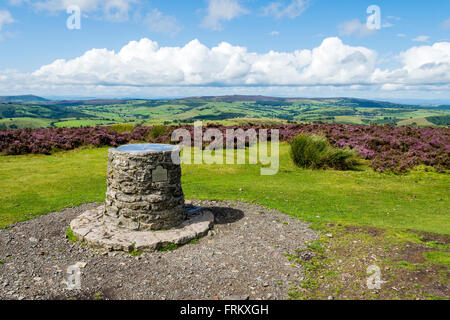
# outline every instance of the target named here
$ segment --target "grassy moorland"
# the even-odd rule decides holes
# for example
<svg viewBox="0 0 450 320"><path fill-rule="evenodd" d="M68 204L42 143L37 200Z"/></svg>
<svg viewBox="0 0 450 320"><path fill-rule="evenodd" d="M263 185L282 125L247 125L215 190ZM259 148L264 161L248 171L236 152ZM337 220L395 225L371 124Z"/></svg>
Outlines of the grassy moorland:
<svg viewBox="0 0 450 320"><path fill-rule="evenodd" d="M289 156L289 147L284 143L280 149L280 165L279 174L272 176L260 176L260 165L183 165L183 188L187 198L208 199L230 199L258 203L276 209L304 220L318 223L329 222L384 228L393 228L410 229L445 234L450 234L450 222L448 215L450 175L416 170L406 175L394 175L375 173L369 168L364 168L359 171L316 171L297 168L292 163ZM103 200L106 189L106 176L107 148L98 148L60 152L49 156L37 155L15 156L0 156L0 203L0 226L5 227L7 224L79 204Z"/></svg>
<svg viewBox="0 0 450 320"><path fill-rule="evenodd" d="M325 299L330 295L337 299L449 299L450 235L449 203L450 175L441 173L429 172L420 167L405 175L376 173L364 163L357 171L310 170L297 168L290 160L288 144L281 144L279 174L272 176L260 176L260 165L183 165L183 188L187 198L218 200L229 199L257 203L270 207L312 224L322 235L320 240L309 245L309 250L314 256L309 260L299 259L300 255L286 255L286 261L291 263L294 268L301 265L305 271L305 278L300 287L291 287L289 295L291 299ZM0 227L72 206L105 200L107 148L89 148L56 153L51 155L0 156ZM367 290L366 283L367 276L366 267L374 263L381 268L384 284L381 290Z"/></svg>

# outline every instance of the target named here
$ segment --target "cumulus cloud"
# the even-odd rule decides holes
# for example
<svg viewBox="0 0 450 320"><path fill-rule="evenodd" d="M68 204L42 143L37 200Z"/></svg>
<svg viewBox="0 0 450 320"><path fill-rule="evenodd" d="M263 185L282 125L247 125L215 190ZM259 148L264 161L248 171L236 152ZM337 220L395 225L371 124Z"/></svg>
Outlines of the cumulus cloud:
<svg viewBox="0 0 450 320"><path fill-rule="evenodd" d="M94 49L73 60L58 60L37 70L32 76L52 83L126 85L134 86L197 85L263 85L281 85L350 84L364 82L373 72L376 60L376 53L368 48L346 46L339 38L329 38L324 40L320 46L312 50L300 50L292 52L279 52L271 51L265 54L249 52L243 47L233 46L225 41L214 48L208 48L197 40L193 40L183 47L159 47L157 43L148 39L130 42L117 53L104 49Z"/></svg>
<svg viewBox="0 0 450 320"><path fill-rule="evenodd" d="M195 88L208 87L213 91L219 88L238 88L242 91L258 88L280 88L279 91L287 92L288 88L312 88L360 90L364 88L379 89L392 92L402 90L447 90L450 86L450 42L439 42L429 46L417 46L396 55L400 67L389 69L381 69L378 65L377 53L369 48L345 45L338 37L324 39L318 47L287 52L270 51L265 53L250 52L244 47L234 46L225 42L210 48L195 39L181 47L161 47L155 42L145 38L138 41L132 41L118 51L103 49L93 49L74 59L68 60L61 59L40 68L31 74L0 72L0 91L15 92L46 89L55 92L74 92L85 91L93 94L123 92L129 96L147 88L158 90L162 88L184 88L174 90L182 95L192 92L198 92ZM166 89L166 95L172 91Z"/></svg>
<svg viewBox="0 0 450 320"><path fill-rule="evenodd" d="M310 2L306 0L294 0L288 4L284 4L280 2L271 2L268 6L263 8L264 15L271 16L275 17L275 18L279 19L287 17L288 18L293 19L301 15L307 8Z"/></svg>
<svg viewBox="0 0 450 320"><path fill-rule="evenodd" d="M202 23L203 27L218 31L223 29L223 21L229 21L241 15L249 13L249 11L241 6L237 0L208 0L209 2L207 10L207 14Z"/></svg>
<svg viewBox="0 0 450 320"><path fill-rule="evenodd" d="M415 37L417 38L411 39L415 42L426 42L428 41L430 37L425 35L421 35L419 36Z"/></svg>
<svg viewBox="0 0 450 320"><path fill-rule="evenodd" d="M388 87L407 85L448 85L450 82L450 42L439 42L429 46L422 46L410 48L410 49L401 53L398 57L403 67L392 70L384 70L376 69L373 75L372 79L374 83L382 83Z"/></svg>

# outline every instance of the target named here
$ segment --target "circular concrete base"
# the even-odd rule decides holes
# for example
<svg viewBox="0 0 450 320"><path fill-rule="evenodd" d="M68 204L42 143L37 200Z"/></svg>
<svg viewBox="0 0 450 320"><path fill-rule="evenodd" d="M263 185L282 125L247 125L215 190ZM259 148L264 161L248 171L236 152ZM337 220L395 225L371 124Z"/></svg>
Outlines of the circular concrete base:
<svg viewBox="0 0 450 320"><path fill-rule="evenodd" d="M214 223L214 216L211 211L199 208L191 208L187 210L187 219L178 226L169 230L151 231L133 231L105 224L103 220L104 207L102 206L92 210L86 211L70 223L70 228L79 241L85 242L95 248L101 248L113 251L154 251L170 244L182 245L187 243L191 240L200 237L205 236Z"/></svg>

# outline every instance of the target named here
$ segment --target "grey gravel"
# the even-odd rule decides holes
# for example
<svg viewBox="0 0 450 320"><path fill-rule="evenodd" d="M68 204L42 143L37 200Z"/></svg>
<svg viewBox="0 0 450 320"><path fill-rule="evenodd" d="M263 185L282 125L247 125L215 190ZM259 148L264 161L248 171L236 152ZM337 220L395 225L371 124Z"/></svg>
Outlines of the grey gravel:
<svg viewBox="0 0 450 320"><path fill-rule="evenodd" d="M286 254L298 254L297 250L306 248L305 242L318 239L318 234L302 222L284 214L257 205L230 201L192 201L194 205L210 208L215 217L215 226L206 237L172 251L145 253L138 257L122 252L102 252L77 243L71 243L64 236L71 220L82 213L99 205L95 203L48 214L28 221L18 223L0 231L0 259L5 263L0 265L0 300L11 299L146 299L154 300L203 299L287 299L289 287L300 285L303 275L301 268L287 259ZM67 268L76 264L81 267L81 289L69 290L64 282L68 277ZM300 258L309 260L308 254L301 254Z"/></svg>

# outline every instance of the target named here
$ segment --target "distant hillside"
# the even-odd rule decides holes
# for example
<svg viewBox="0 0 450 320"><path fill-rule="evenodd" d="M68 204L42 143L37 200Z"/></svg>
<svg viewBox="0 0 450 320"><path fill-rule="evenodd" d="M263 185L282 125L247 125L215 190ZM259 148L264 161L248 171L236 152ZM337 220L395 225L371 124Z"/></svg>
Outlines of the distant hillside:
<svg viewBox="0 0 450 320"><path fill-rule="evenodd" d="M344 97L326 98L286 98L255 95L227 95L223 96L211 96L191 97L172 100L175 101L206 102L225 102L229 103L238 102L252 102L263 103L266 105L278 106L276 105L286 105L290 103L300 103L304 102L308 103L315 102L321 104L330 104L337 106L367 108L385 108L408 109L422 109L426 108L439 109L449 109L448 105L436 105L434 106L411 104L393 103L393 102Z"/></svg>
<svg viewBox="0 0 450 320"><path fill-rule="evenodd" d="M6 103L10 102L19 103L25 103L42 102L46 102L50 100L38 96L32 95L21 95L19 96L0 96L0 103Z"/></svg>
<svg viewBox="0 0 450 320"><path fill-rule="evenodd" d="M88 105L98 106L105 105L110 105L115 104L113 105L123 104L127 103L127 100L111 99L93 99L89 100L73 100L51 101L46 103L50 105L67 106Z"/></svg>
<svg viewBox="0 0 450 320"><path fill-rule="evenodd" d="M243 101L283 101L286 99L282 98L272 97L257 95L227 95L225 96L210 96L194 97L190 97L176 100L185 100L203 102L230 102L228 103Z"/></svg>
<svg viewBox="0 0 450 320"><path fill-rule="evenodd" d="M311 123L318 122L367 125L371 124L390 125L447 126L450 113L450 106L429 106L406 104L346 97L324 98L286 98L255 95L228 95L220 96L191 97L179 99L103 99L50 101L39 97L33 96L0 97L0 129L33 128L42 126L57 127L99 126L120 123L132 123L136 125L169 124L179 124L192 123L198 120L233 123L239 123L243 121L269 121Z"/></svg>

